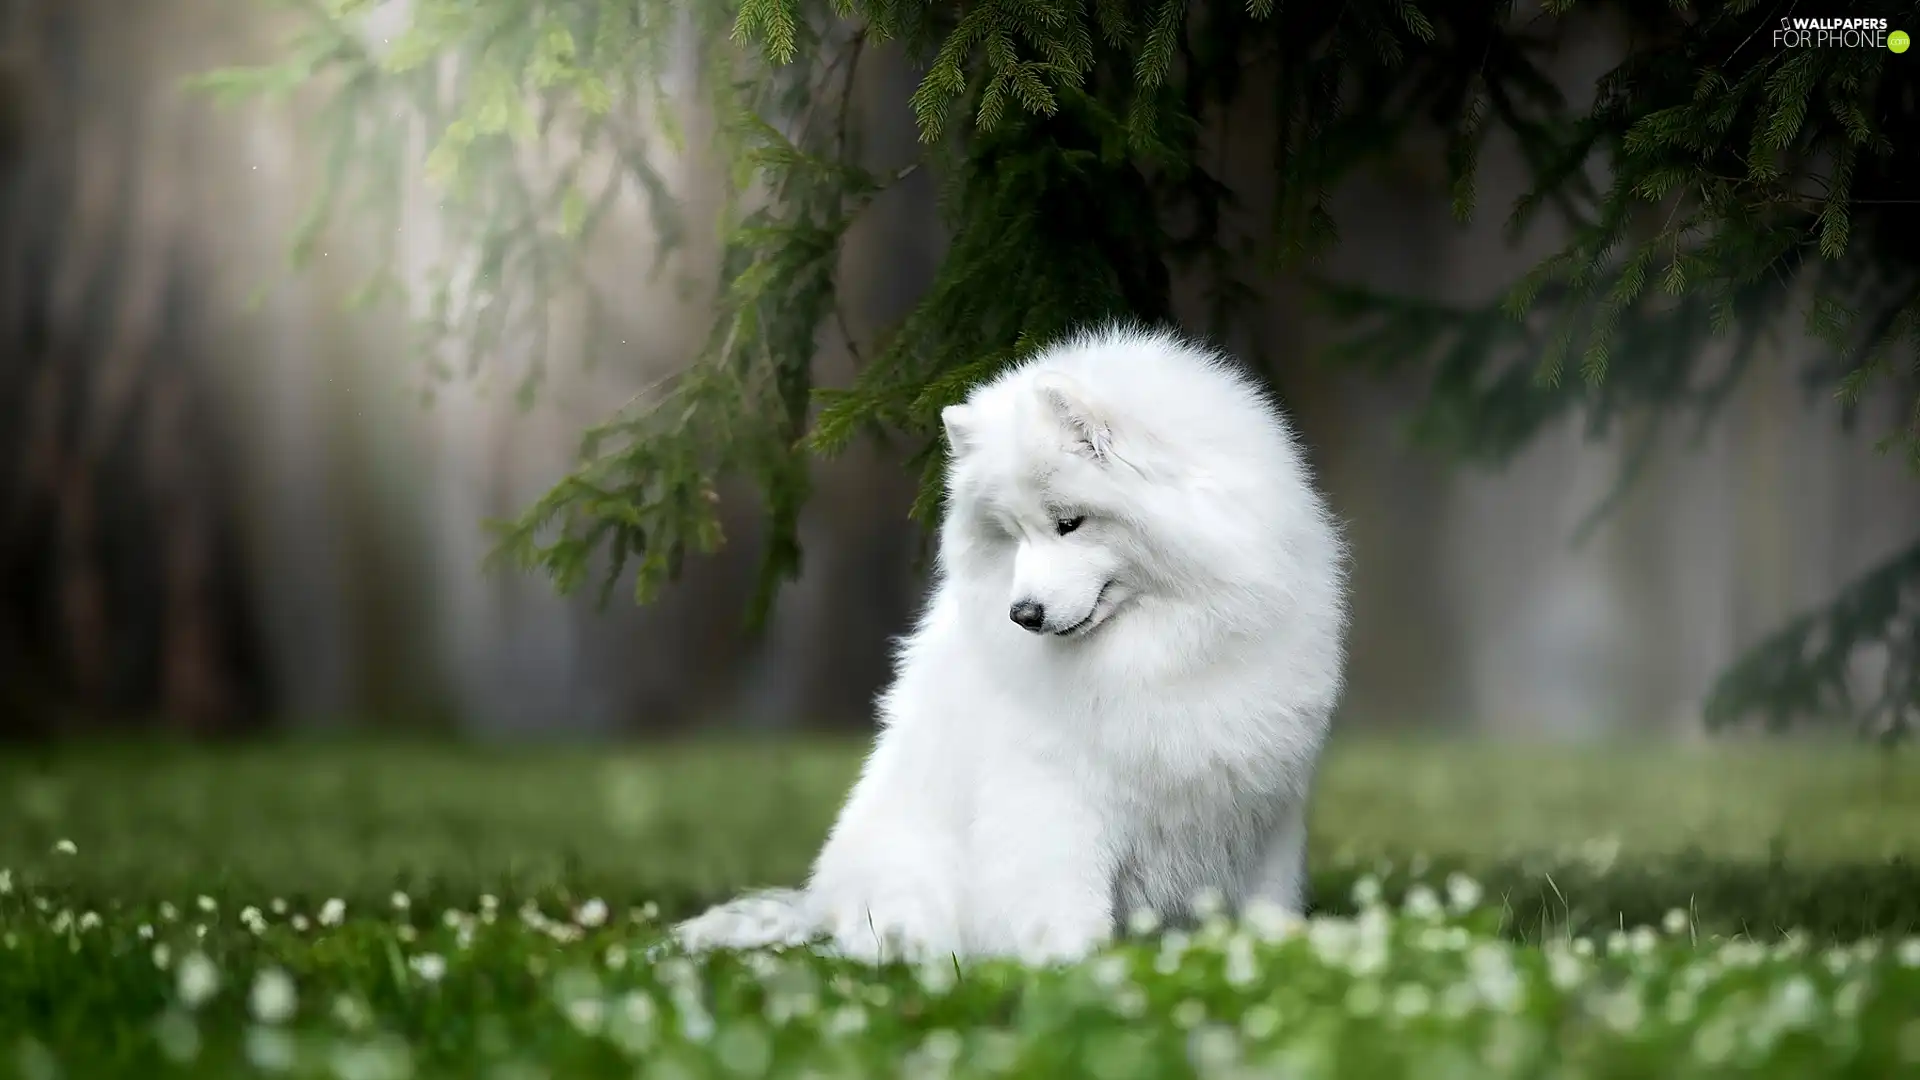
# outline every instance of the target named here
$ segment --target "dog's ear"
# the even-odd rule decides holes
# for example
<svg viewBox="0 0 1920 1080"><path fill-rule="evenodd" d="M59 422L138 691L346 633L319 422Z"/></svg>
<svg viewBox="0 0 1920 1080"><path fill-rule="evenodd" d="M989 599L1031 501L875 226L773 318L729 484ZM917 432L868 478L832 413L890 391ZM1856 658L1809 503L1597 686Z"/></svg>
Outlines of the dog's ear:
<svg viewBox="0 0 1920 1080"><path fill-rule="evenodd" d="M973 415L969 407L963 404L954 404L942 409L941 418L952 457L959 457L972 448L974 435Z"/></svg>
<svg viewBox="0 0 1920 1080"><path fill-rule="evenodd" d="M1052 374L1039 381L1039 391L1044 402L1074 441L1074 449L1097 462L1104 462L1109 455L1112 441L1111 427L1105 419L1086 402L1074 381L1064 375Z"/></svg>

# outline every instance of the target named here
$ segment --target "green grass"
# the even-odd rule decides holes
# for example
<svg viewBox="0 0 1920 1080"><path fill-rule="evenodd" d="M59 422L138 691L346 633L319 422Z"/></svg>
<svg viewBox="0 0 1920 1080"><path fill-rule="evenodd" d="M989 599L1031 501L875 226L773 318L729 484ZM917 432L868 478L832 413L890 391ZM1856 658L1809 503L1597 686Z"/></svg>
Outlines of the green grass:
<svg viewBox="0 0 1920 1080"><path fill-rule="evenodd" d="M630 750L496 750L353 744L201 751L144 745L9 757L0 773L0 1075L81 1078L184 1076L474 1077L851 1075L1162 1076L1894 1076L1920 1069L1920 761L1815 745L1570 750L1410 743L1339 746L1322 774L1313 823L1315 917L1303 928L1214 925L1194 935L1149 935L1072 969L1038 972L1003 964L870 970L797 952L697 959L646 955L665 922L747 886L799 880L856 769L858 746L820 744Z"/></svg>

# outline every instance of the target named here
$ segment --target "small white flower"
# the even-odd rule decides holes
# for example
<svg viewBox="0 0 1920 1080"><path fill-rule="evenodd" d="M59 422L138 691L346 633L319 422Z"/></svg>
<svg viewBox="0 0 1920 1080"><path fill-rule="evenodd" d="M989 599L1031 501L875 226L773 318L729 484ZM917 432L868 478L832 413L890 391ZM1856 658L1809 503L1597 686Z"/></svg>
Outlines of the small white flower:
<svg viewBox="0 0 1920 1080"><path fill-rule="evenodd" d="M309 928L309 923L306 917L299 914L294 914L289 921L289 924L296 933L305 933Z"/></svg>
<svg viewBox="0 0 1920 1080"><path fill-rule="evenodd" d="M159 905L158 912L162 921L171 922L177 921L178 917L178 911L171 903L163 902Z"/></svg>
<svg viewBox="0 0 1920 1080"><path fill-rule="evenodd" d="M351 1031L363 1030L371 1021L370 1009L358 998L351 995L343 994L335 998L332 1009L333 1018L343 1027Z"/></svg>
<svg viewBox="0 0 1920 1080"><path fill-rule="evenodd" d="M12 871L7 868L0 868L0 895L7 895L12 893L14 887L13 882Z"/></svg>
<svg viewBox="0 0 1920 1080"><path fill-rule="evenodd" d="M841 1007L829 1016L824 1027L825 1033L830 1037L844 1037L860 1033L867 1027L867 1015L865 1010L857 1004L848 1004Z"/></svg>
<svg viewBox="0 0 1920 1080"><path fill-rule="evenodd" d="M414 927L408 924L403 924L395 930L396 937L402 944L411 944L417 940L418 934Z"/></svg>
<svg viewBox="0 0 1920 1080"><path fill-rule="evenodd" d="M288 903L282 898L275 898L270 901L269 909L276 915L284 916L288 910Z"/></svg>
<svg viewBox="0 0 1920 1080"><path fill-rule="evenodd" d="M416 975L424 981L430 983L437 983L445 976L447 969L447 962L441 955L428 953L416 955L409 960L409 965Z"/></svg>
<svg viewBox="0 0 1920 1080"><path fill-rule="evenodd" d="M1244 935L1235 935L1227 944L1224 977L1228 985L1241 989L1247 988L1258 980L1260 972L1255 956L1252 941Z"/></svg>
<svg viewBox="0 0 1920 1080"><path fill-rule="evenodd" d="M171 952L168 945L162 943L156 945L152 951L152 961L157 969L167 970L171 964Z"/></svg>
<svg viewBox="0 0 1920 1080"><path fill-rule="evenodd" d="M255 1026L248 1029L245 1038L245 1052L249 1062L258 1070L269 1073L287 1072L295 1065L297 1058L296 1048L291 1036L287 1032L270 1027Z"/></svg>
<svg viewBox="0 0 1920 1080"><path fill-rule="evenodd" d="M1432 1008L1432 994L1425 986L1418 984L1406 984L1398 988L1393 996L1392 1008L1395 1013L1404 1018L1414 1018L1425 1016Z"/></svg>
<svg viewBox="0 0 1920 1080"><path fill-rule="evenodd" d="M606 922L608 915L608 908L603 900L596 898L591 898L581 905L575 916L575 920L578 925L587 928L596 928L601 926Z"/></svg>
<svg viewBox="0 0 1920 1080"><path fill-rule="evenodd" d="M1379 879L1370 873L1357 880L1352 889L1352 898L1355 905L1363 909L1372 907L1380 903L1382 895L1382 888Z"/></svg>
<svg viewBox="0 0 1920 1080"><path fill-rule="evenodd" d="M343 922L345 914L345 902L338 898L327 899L322 906L318 916L320 924L324 926L339 926Z"/></svg>
<svg viewBox="0 0 1920 1080"><path fill-rule="evenodd" d="M177 1010L170 1009L155 1022L155 1036L163 1055L176 1064L187 1064L198 1056L201 1045L198 1029L191 1016Z"/></svg>
<svg viewBox="0 0 1920 1080"><path fill-rule="evenodd" d="M149 924L141 923L137 929L137 936L143 940L152 940L154 935L153 927Z"/></svg>
<svg viewBox="0 0 1920 1080"><path fill-rule="evenodd" d="M493 912L498 910L498 899L494 896L490 894L482 894L479 899L480 909L484 912Z"/></svg>
<svg viewBox="0 0 1920 1080"><path fill-rule="evenodd" d="M54 844L53 851L57 854L70 856L77 855L77 846L71 839L61 839Z"/></svg>
<svg viewBox="0 0 1920 1080"><path fill-rule="evenodd" d="M410 899L405 892L396 891L392 894L391 901L391 906L398 911L406 911L410 909Z"/></svg>
<svg viewBox="0 0 1920 1080"><path fill-rule="evenodd" d="M1446 884L1450 906L1457 914L1473 910L1479 906L1484 894L1482 886L1476 881L1460 873L1449 874Z"/></svg>
<svg viewBox="0 0 1920 1080"><path fill-rule="evenodd" d="M604 999L597 997L579 997L566 1002L565 1011L571 1024L584 1035L596 1035L604 1025L606 1006Z"/></svg>
<svg viewBox="0 0 1920 1080"><path fill-rule="evenodd" d="M280 1024L291 1018L297 1008L297 991L293 980L283 969L269 968L258 973L252 986L249 998L249 1006L254 1017L263 1024Z"/></svg>
<svg viewBox="0 0 1920 1080"><path fill-rule="evenodd" d="M1920 937L1911 937L1904 940L1899 947L1897 952L1898 960L1902 966L1912 968L1920 968Z"/></svg>
<svg viewBox="0 0 1920 1080"><path fill-rule="evenodd" d="M206 895L202 895L197 898L197 904L200 910L210 914L217 911L217 905L215 901L212 897Z"/></svg>
<svg viewBox="0 0 1920 1080"><path fill-rule="evenodd" d="M1128 930L1136 936L1144 936L1149 935L1159 928L1160 922L1158 914L1151 907L1143 907L1132 911L1127 920Z"/></svg>
<svg viewBox="0 0 1920 1080"><path fill-rule="evenodd" d="M77 925L79 930L83 932L98 929L102 924L102 918L96 913L88 910L80 916Z"/></svg>
<svg viewBox="0 0 1920 1080"><path fill-rule="evenodd" d="M220 984L220 975L212 961L202 953L196 951L181 959L177 972L177 990L182 1003L189 1009L196 1009L212 998L218 991Z"/></svg>
<svg viewBox="0 0 1920 1080"><path fill-rule="evenodd" d="M1407 914L1420 919L1431 919L1440 915L1442 910L1439 900L1431 888L1423 884L1415 884L1407 893L1405 907Z"/></svg>

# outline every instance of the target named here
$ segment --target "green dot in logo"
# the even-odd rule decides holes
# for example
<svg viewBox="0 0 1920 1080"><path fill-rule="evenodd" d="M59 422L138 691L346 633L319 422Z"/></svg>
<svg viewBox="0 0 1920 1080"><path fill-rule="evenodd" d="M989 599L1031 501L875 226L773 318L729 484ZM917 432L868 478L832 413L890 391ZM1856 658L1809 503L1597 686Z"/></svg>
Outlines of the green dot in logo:
<svg viewBox="0 0 1920 1080"><path fill-rule="evenodd" d="M1908 34L1904 31L1895 30L1890 33L1887 40L1889 49L1896 54L1903 54L1908 50L1911 40Z"/></svg>

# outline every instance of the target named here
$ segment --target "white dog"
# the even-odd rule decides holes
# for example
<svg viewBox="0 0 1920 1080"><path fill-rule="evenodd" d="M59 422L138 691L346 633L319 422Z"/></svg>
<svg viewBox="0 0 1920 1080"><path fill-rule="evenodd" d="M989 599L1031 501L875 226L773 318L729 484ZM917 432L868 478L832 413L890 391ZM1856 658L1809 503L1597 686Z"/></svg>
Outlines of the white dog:
<svg viewBox="0 0 1920 1080"><path fill-rule="evenodd" d="M1195 896L1212 895L1230 914L1258 901L1298 914L1304 902L1306 813L1311 782L1342 681L1346 616L1344 546L1286 421L1256 383L1224 358L1169 334L1114 326L1049 347L942 413L951 455L935 585L921 619L900 649L895 683L881 696L879 737L803 888L751 894L677 926L676 938L689 949L795 944L826 936L834 950L862 958L1015 957L1036 963L1080 958L1143 913L1163 924L1191 919Z"/></svg>

